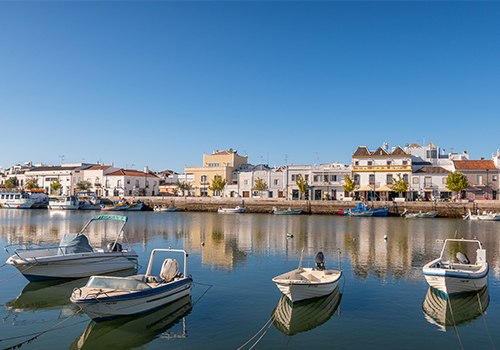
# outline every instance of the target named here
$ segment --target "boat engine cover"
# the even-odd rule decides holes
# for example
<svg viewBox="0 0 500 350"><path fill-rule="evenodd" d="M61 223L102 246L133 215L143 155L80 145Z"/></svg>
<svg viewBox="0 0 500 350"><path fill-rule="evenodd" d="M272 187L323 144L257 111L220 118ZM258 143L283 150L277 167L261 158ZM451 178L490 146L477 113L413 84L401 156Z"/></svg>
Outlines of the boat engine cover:
<svg viewBox="0 0 500 350"><path fill-rule="evenodd" d="M166 282L168 282L174 278L177 274L179 265L176 259L165 259L162 266L160 274L160 277Z"/></svg>
<svg viewBox="0 0 500 350"><path fill-rule="evenodd" d="M324 260L324 256L322 252L318 252L316 256L316 270L321 271L325 270Z"/></svg>

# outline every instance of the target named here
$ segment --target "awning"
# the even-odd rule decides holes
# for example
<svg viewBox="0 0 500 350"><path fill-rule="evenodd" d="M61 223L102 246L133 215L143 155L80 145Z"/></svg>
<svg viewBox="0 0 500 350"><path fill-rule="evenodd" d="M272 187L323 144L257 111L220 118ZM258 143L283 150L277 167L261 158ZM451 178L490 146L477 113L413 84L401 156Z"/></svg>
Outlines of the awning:
<svg viewBox="0 0 500 350"><path fill-rule="evenodd" d="M355 191L361 192L368 191L372 191L374 190L374 186L372 185L366 185L358 189L355 189Z"/></svg>
<svg viewBox="0 0 500 350"><path fill-rule="evenodd" d="M431 188L424 188L423 191L426 192L433 192L433 189Z"/></svg>
<svg viewBox="0 0 500 350"><path fill-rule="evenodd" d="M438 189L440 193L441 192L452 192L452 191L446 188L442 188L444 189Z"/></svg>
<svg viewBox="0 0 500 350"><path fill-rule="evenodd" d="M385 185L382 186L376 189L376 191L383 192L389 192L394 191L389 186Z"/></svg>

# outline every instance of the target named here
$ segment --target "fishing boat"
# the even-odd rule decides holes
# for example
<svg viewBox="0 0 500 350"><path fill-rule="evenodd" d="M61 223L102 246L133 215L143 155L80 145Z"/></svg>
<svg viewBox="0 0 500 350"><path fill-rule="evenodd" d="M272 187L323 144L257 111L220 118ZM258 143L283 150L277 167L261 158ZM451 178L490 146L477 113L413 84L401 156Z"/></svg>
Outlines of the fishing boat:
<svg viewBox="0 0 500 350"><path fill-rule="evenodd" d="M111 205L101 205L101 211L123 211L128 210L129 206L129 204L125 201L121 200L116 202Z"/></svg>
<svg viewBox="0 0 500 350"><path fill-rule="evenodd" d="M470 208L469 208L467 213L464 217L464 220L469 220L490 221L500 221L500 214L496 213L489 212L489 213L484 211L483 213L479 212L477 215L471 213Z"/></svg>
<svg viewBox="0 0 500 350"><path fill-rule="evenodd" d="M219 206L218 213L225 214L242 213L245 211L245 208L238 206L234 207L236 208L224 208L220 207Z"/></svg>
<svg viewBox="0 0 500 350"><path fill-rule="evenodd" d="M109 215L93 216L79 233L66 233L58 246L52 247L41 245L31 245L23 247L17 247L12 254L8 250L12 245L4 248L10 256L5 263L15 267L30 281L34 281L54 279L87 277L93 275L134 268L137 263L137 253L130 248L124 250L118 240L123 234L123 229L128 220L126 216ZM84 232L94 221L122 221L121 227L117 231L116 239L107 245L106 249L102 248L95 248L91 246Z"/></svg>
<svg viewBox="0 0 500 350"><path fill-rule="evenodd" d="M144 203L140 201L133 201L129 206L127 210L130 211L141 211L143 207Z"/></svg>
<svg viewBox="0 0 500 350"><path fill-rule="evenodd" d="M346 215L348 216L357 217L369 217L373 216L374 213L370 211L362 211L360 212L350 212Z"/></svg>
<svg viewBox="0 0 500 350"><path fill-rule="evenodd" d="M433 218L437 216L438 215L438 211L434 211L426 212L419 211L418 213L409 213L406 208L401 215L401 216L409 218Z"/></svg>
<svg viewBox="0 0 500 350"><path fill-rule="evenodd" d="M73 195L68 195L70 196L61 195L63 196L49 196L48 208L50 209L57 210L78 210L80 205L79 201L77 196Z"/></svg>
<svg viewBox="0 0 500 350"><path fill-rule="evenodd" d="M290 209L292 208L288 208L288 210L279 210L275 207L273 207L272 213L278 215L299 215L303 212L302 211L301 209L295 210Z"/></svg>
<svg viewBox="0 0 500 350"><path fill-rule="evenodd" d="M448 326L456 326L466 324L484 314L489 304L490 299L489 297L488 286L485 286L477 292L468 292L451 295L447 295L440 291L431 287L427 291L426 296L422 304L422 308L425 314L427 321L438 326L442 331L446 331Z"/></svg>
<svg viewBox="0 0 500 350"><path fill-rule="evenodd" d="M363 212L372 213L371 217L372 216L387 216L390 209L390 207L371 208L371 209L363 202L361 202L357 204L356 208L351 209L347 210L338 210L339 215L350 215L350 213L361 213Z"/></svg>
<svg viewBox="0 0 500 350"><path fill-rule="evenodd" d="M423 267L423 273L429 285L449 295L457 293L472 291L478 291L486 285L489 270L489 266L486 257L486 250L482 248L480 240L456 239L445 239L440 257L430 262ZM472 247L478 247L476 250L476 259L473 264L466 255L471 251Z"/></svg>
<svg viewBox="0 0 500 350"><path fill-rule="evenodd" d="M29 196L27 193L15 192L2 192L0 195L0 207L7 209L27 209L31 208L36 201L37 200L33 198L29 198Z"/></svg>
<svg viewBox="0 0 500 350"><path fill-rule="evenodd" d="M327 322L335 313L341 301L341 294L338 285L334 291L326 296L305 300L302 302L293 304L287 296L283 295L280 299L277 306L272 313L272 317L273 323L278 330L288 336L292 336L298 333L309 331Z"/></svg>
<svg viewBox="0 0 500 350"><path fill-rule="evenodd" d="M126 277L92 276L84 287L76 288L71 295L71 301L80 306L87 315L94 321L100 321L124 316L144 313L173 302L189 294L191 290L193 281L192 277L187 275L187 253L183 250L169 249L153 249L145 275L138 275ZM184 258L183 273L179 273L177 260L169 258L164 260L159 278L151 275L154 257L156 252L173 252L182 253Z"/></svg>
<svg viewBox="0 0 500 350"><path fill-rule="evenodd" d="M289 298L292 303L295 303L307 299L325 296L333 292L337 286L342 274L342 270L335 270L325 269L324 260L324 256L322 252L318 252L316 256L316 268L302 268L302 264L303 250L302 252L298 268L291 271L275 277L272 280L283 294Z"/></svg>

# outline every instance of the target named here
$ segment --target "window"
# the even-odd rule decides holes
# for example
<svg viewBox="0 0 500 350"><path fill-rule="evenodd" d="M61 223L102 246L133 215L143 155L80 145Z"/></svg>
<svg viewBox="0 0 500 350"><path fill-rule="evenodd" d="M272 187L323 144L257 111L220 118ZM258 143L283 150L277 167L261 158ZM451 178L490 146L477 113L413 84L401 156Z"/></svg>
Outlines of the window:
<svg viewBox="0 0 500 350"><path fill-rule="evenodd" d="M130 184L130 179L127 179L127 184Z"/></svg>
<svg viewBox="0 0 500 350"><path fill-rule="evenodd" d="M404 174L403 176L403 180L407 183L409 182L409 179L408 174Z"/></svg>
<svg viewBox="0 0 500 350"><path fill-rule="evenodd" d="M323 177L323 181L326 182L328 182L328 175L324 175Z"/></svg>
<svg viewBox="0 0 500 350"><path fill-rule="evenodd" d="M369 182L370 184L374 184L375 182L375 176L374 174L370 174L369 177Z"/></svg>
<svg viewBox="0 0 500 350"><path fill-rule="evenodd" d="M432 178L430 177L425 177L424 180L424 187L431 187L432 185Z"/></svg>
<svg viewBox="0 0 500 350"><path fill-rule="evenodd" d="M446 184L446 179L448 178L444 177L442 179L442 184Z"/></svg>
<svg viewBox="0 0 500 350"><path fill-rule="evenodd" d="M403 160L402 163L403 165L407 165L408 163L408 161L407 160Z"/></svg>
<svg viewBox="0 0 500 350"><path fill-rule="evenodd" d="M117 187L121 187L121 180L117 180Z"/></svg>
<svg viewBox="0 0 500 350"><path fill-rule="evenodd" d="M492 177L492 181L497 181L497 175L493 175Z"/></svg>
<svg viewBox="0 0 500 350"><path fill-rule="evenodd" d="M318 177L316 174L314 177L314 182L318 182Z"/></svg>
<svg viewBox="0 0 500 350"><path fill-rule="evenodd" d="M368 161L367 164L369 166L370 166L374 163L372 161Z"/></svg>
<svg viewBox="0 0 500 350"><path fill-rule="evenodd" d="M208 196L208 188L200 188L200 196Z"/></svg>
<svg viewBox="0 0 500 350"><path fill-rule="evenodd" d="M355 161L354 163L356 163L353 165L358 166L359 166L359 161Z"/></svg>
<svg viewBox="0 0 500 350"><path fill-rule="evenodd" d="M98 177L95 178L95 183L98 184L100 183L100 178Z"/></svg>
<svg viewBox="0 0 500 350"><path fill-rule="evenodd" d="M129 195L132 195L132 190L129 190Z"/></svg>
<svg viewBox="0 0 500 350"><path fill-rule="evenodd" d="M149 188L149 181L145 181L145 187L148 188Z"/></svg>
<svg viewBox="0 0 500 350"><path fill-rule="evenodd" d="M386 177L386 180L387 184L390 184L388 185L392 184L393 178L392 174L388 174Z"/></svg>
<svg viewBox="0 0 500 350"><path fill-rule="evenodd" d="M268 197L271 198L273 198L273 192L271 191L268 192Z"/></svg>
<svg viewBox="0 0 500 350"><path fill-rule="evenodd" d="M392 163L392 161L391 160L387 160L387 165L391 165Z"/></svg>
<svg viewBox="0 0 500 350"><path fill-rule="evenodd" d="M483 185L483 179L482 175L477 175L477 185Z"/></svg>
<svg viewBox="0 0 500 350"><path fill-rule="evenodd" d="M309 175L305 175L305 181L308 181L309 179Z"/></svg>
<svg viewBox="0 0 500 350"><path fill-rule="evenodd" d="M207 176L206 175L202 175L201 178L201 182L207 182Z"/></svg>
<svg viewBox="0 0 500 350"><path fill-rule="evenodd" d="M275 179L274 181L274 185L278 185L279 184L279 180Z"/></svg>
<svg viewBox="0 0 500 350"><path fill-rule="evenodd" d="M244 185L248 185L248 180L244 180ZM293 176L293 175L292 174L292 176Z"/></svg>
<svg viewBox="0 0 500 350"><path fill-rule="evenodd" d="M220 163L209 163L208 166L211 167L216 167L220 166Z"/></svg>
<svg viewBox="0 0 500 350"><path fill-rule="evenodd" d="M296 175L292 174L291 177L291 181L295 181L296 179Z"/></svg>
<svg viewBox="0 0 500 350"><path fill-rule="evenodd" d="M334 182L337 181L337 175L331 175L330 177L330 181Z"/></svg>
<svg viewBox="0 0 500 350"><path fill-rule="evenodd" d="M419 178L417 177L413 177L412 180L413 185L414 184L418 184L419 182Z"/></svg>
<svg viewBox="0 0 500 350"><path fill-rule="evenodd" d="M139 180L136 180L136 185L134 186L139 187Z"/></svg>
<svg viewBox="0 0 500 350"><path fill-rule="evenodd" d="M354 179L354 183L355 181L356 185L359 185L360 183L360 176L359 174L355 174L353 177Z"/></svg>

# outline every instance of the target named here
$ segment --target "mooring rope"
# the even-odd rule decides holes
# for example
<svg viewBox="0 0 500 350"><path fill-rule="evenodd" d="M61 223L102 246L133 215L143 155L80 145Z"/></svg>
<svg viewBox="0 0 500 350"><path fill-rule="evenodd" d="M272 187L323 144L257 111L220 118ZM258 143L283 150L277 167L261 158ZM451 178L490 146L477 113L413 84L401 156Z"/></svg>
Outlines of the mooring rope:
<svg viewBox="0 0 500 350"><path fill-rule="evenodd" d="M23 273L32 267L34 266L29 266L31 267L28 267L22 271L20 271L17 273L0 281L0 283L1 283L10 279L11 278L16 276L22 273Z"/></svg>
<svg viewBox="0 0 500 350"><path fill-rule="evenodd" d="M495 347L488 327L485 319L482 305L479 293L479 289L478 291L476 284L475 286L474 280L472 280L475 288L476 290L476 295L478 299L479 307L484 324L493 349L495 349ZM470 274L469 275L470 277ZM487 286L486 287L487 289Z"/></svg>
<svg viewBox="0 0 500 350"><path fill-rule="evenodd" d="M198 284L204 286L208 286L209 288L196 300L193 304L193 308L200 300L213 286L214 285L205 284L198 282L194 282L193 280L193 285Z"/></svg>
<svg viewBox="0 0 500 350"><path fill-rule="evenodd" d="M253 340L254 338L258 336L261 331L267 326L270 327L272 323L271 321L273 320L273 316L270 317L272 318L269 318L261 329L251 338L245 343L236 350L240 350ZM249 350L251 349L262 339L263 335L265 335L267 331L267 329L262 335L252 346Z"/></svg>
<svg viewBox="0 0 500 350"><path fill-rule="evenodd" d="M41 332L35 333L19 336L9 338L1 339L0 342L3 341L10 340L23 337L28 336L35 334L36 335L29 339L10 347L6 348L3 349L6 350L11 350L16 349L27 343L29 343L36 339L42 335L50 331L57 329L65 328L66 327L56 328L56 327L60 325L76 315L82 311L81 309L80 309L62 321L53 326L46 330ZM79 322L65 327L73 326L79 323L86 322L86 320L81 322Z"/></svg>

